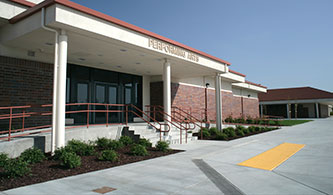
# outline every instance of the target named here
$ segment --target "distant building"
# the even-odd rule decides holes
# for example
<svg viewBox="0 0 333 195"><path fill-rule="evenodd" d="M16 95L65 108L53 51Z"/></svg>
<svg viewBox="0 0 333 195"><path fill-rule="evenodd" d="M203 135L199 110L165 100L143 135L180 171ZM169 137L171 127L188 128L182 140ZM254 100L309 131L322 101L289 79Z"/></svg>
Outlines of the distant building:
<svg viewBox="0 0 333 195"><path fill-rule="evenodd" d="M287 118L322 118L329 117L332 110L333 100L333 93L317 89L310 87L302 87L298 88L294 88L274 89L267 90L267 93L259 93L258 95L260 107L260 112L261 116L265 115L280 116Z"/></svg>

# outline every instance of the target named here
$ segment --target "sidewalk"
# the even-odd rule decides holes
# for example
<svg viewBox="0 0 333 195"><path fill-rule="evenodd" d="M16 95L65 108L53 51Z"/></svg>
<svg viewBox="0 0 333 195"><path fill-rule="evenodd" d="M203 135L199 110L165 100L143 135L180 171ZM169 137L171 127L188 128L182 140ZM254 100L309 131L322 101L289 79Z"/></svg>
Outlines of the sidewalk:
<svg viewBox="0 0 333 195"><path fill-rule="evenodd" d="M186 150L186 152L118 167L65 178L1 192L0 194L98 194L92 190L104 187L108 187L117 189L107 194L223 194L223 192L231 192L241 194L333 194L333 171L331 167L333 159L333 118L314 121L292 127L285 127L279 130L261 134L227 142L223 141L198 141L185 145L176 145L172 147ZM285 142L300 144L305 144L306 146L274 170L270 171L240 166L237 164Z"/></svg>

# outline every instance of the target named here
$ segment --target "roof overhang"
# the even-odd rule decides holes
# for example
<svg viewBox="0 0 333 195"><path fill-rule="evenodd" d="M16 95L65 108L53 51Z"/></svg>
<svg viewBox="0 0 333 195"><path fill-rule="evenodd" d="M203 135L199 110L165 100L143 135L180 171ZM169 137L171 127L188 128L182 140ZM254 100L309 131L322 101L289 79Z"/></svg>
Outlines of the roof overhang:
<svg viewBox="0 0 333 195"><path fill-rule="evenodd" d="M229 70L229 72L221 74L220 75L222 79L223 80L228 81L234 83L244 83L245 81L245 75L243 76L239 74L237 74Z"/></svg>
<svg viewBox="0 0 333 195"><path fill-rule="evenodd" d="M233 88L234 87L237 87L246 89L258 92L262 92L266 93L267 91L267 89L263 86L258 85L250 83L249 84L246 80L244 83L232 83Z"/></svg>
<svg viewBox="0 0 333 195"><path fill-rule="evenodd" d="M312 103L319 103L329 105L333 105L333 100L332 98L329 98L325 99L308 99L300 100L302 99L296 100L285 100L269 101L260 101L260 104L264 105L279 104L291 104Z"/></svg>
<svg viewBox="0 0 333 195"><path fill-rule="evenodd" d="M73 63L113 70L120 66L124 68L120 71L137 74L143 74L154 75L162 73L162 66L165 58L172 62L172 72L174 77L190 77L206 75L213 75L217 73L223 73L227 72L229 63L222 60L215 59L209 55L168 39L126 23L106 15L66 0L48 0L29 9L11 20L12 25L8 25L1 29L0 34L1 35L0 42L6 46L31 50L43 53L50 56L48 62L52 63L53 46L45 45L54 42L54 34L43 29L41 25L41 9L46 7L45 22L48 27L66 30L69 38L68 48L68 59L69 63ZM185 53L185 56L170 50L178 50ZM161 48L161 44L170 49L168 50ZM114 64L116 67L110 67L109 64Z"/></svg>

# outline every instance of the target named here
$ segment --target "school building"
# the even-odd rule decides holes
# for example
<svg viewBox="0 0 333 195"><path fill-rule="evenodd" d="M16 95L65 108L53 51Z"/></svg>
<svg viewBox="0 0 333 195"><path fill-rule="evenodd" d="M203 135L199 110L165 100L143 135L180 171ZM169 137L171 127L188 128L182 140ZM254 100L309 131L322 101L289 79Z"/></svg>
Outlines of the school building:
<svg viewBox="0 0 333 195"><path fill-rule="evenodd" d="M161 130L161 126L176 126L174 122L194 118L215 123L218 129L222 129L222 120L228 116L239 117L259 117L259 106L258 93L266 91L266 87L246 80L246 76L230 69L231 63L157 34L67 0L28 1L24 0L0 0L0 104L2 115L0 127L7 131L15 128L24 131L36 125L43 127L52 127L53 143L56 148L65 145L65 126L106 124L113 125L141 121ZM156 108L161 116L155 118ZM182 110L175 116L174 109ZM167 124L155 125L162 120ZM14 124L15 117L20 119ZM23 111L29 108L33 111ZM40 109L46 113L39 113Z"/></svg>

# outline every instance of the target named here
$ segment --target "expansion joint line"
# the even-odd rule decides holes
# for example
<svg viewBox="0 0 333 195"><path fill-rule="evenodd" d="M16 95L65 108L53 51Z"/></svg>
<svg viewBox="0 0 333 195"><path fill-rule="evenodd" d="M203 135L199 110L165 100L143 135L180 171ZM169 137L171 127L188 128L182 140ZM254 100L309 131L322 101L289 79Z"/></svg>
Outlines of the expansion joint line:
<svg viewBox="0 0 333 195"><path fill-rule="evenodd" d="M275 171L271 171L278 175L290 180L302 185L314 190L318 192L326 195L330 195L330 194L318 189L313 187L301 182L296 180L292 178L282 174Z"/></svg>

